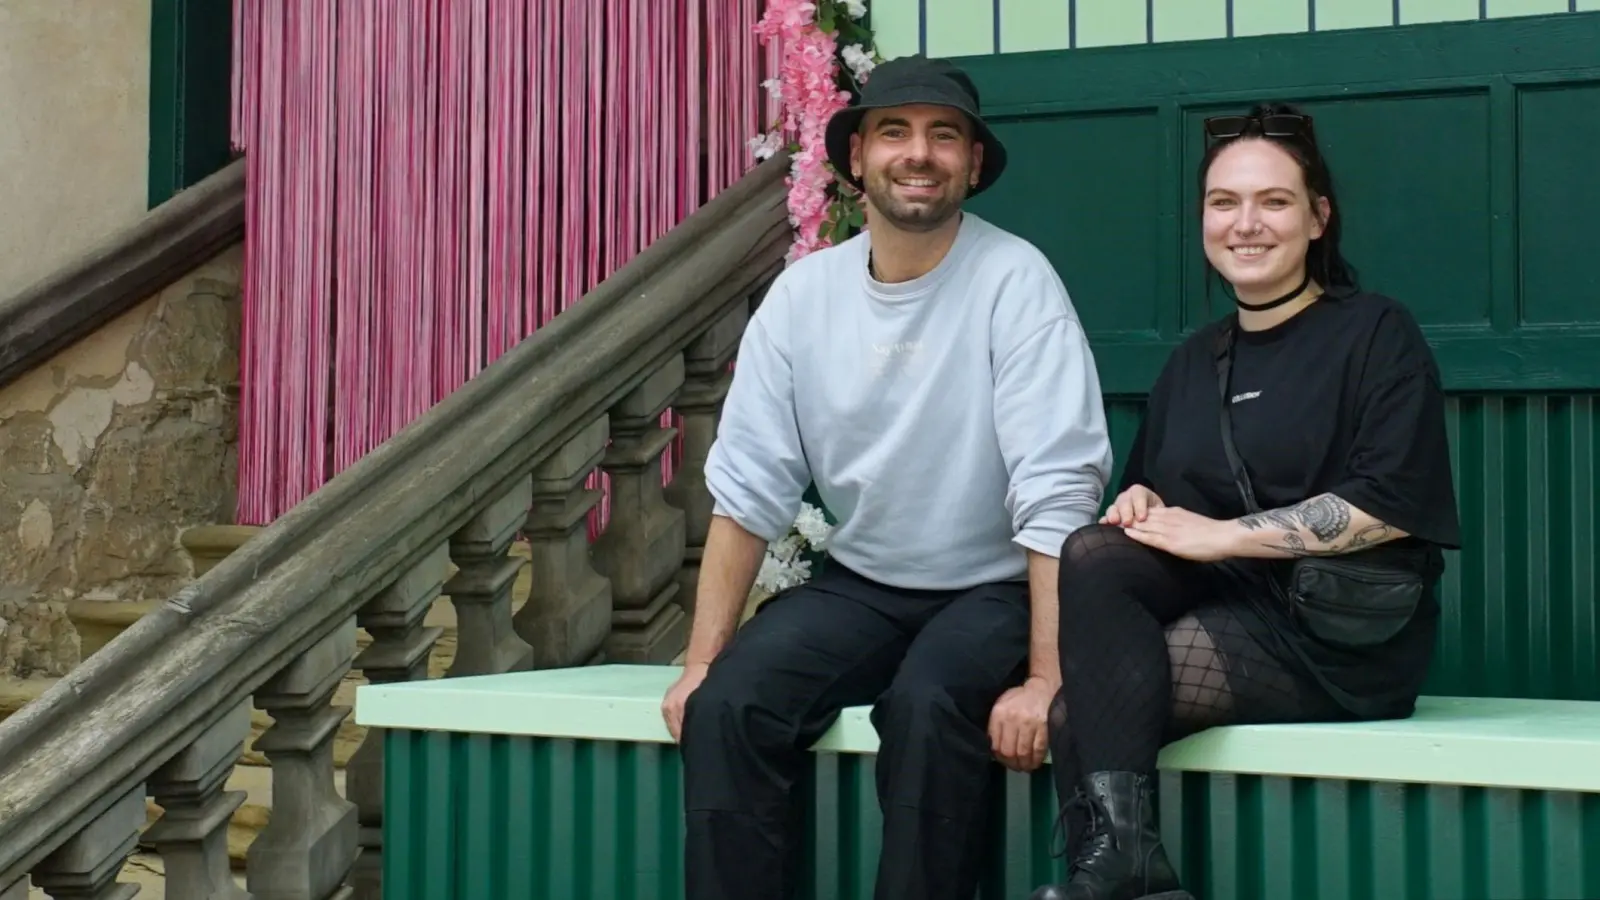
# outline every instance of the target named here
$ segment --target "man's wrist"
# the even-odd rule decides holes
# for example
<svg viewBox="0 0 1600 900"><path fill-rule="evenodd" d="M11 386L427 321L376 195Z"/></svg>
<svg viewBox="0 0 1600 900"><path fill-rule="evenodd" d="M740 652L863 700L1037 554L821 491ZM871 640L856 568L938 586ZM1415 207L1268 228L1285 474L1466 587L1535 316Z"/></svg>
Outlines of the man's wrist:
<svg viewBox="0 0 1600 900"><path fill-rule="evenodd" d="M1061 687L1062 681L1058 667L1055 671L1049 671L1031 670L1026 681L1037 681L1042 682L1043 686L1050 688L1052 691L1057 690Z"/></svg>

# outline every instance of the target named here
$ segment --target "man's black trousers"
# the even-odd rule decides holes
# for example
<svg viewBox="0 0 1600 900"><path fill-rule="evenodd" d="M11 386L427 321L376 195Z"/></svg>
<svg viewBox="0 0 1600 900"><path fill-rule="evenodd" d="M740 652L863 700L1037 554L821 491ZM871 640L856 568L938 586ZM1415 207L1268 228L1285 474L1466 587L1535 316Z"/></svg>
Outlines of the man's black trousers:
<svg viewBox="0 0 1600 900"><path fill-rule="evenodd" d="M991 707L1002 693L1025 678L1029 640L1028 592L1025 582L999 583L962 591L911 591L873 583L829 559L817 579L769 600L732 640L687 702L681 740L685 779L686 837L686 897L690 900L782 900L793 896L800 878L802 797L793 788L805 775L808 749L848 706L870 704L880 743L875 775L884 825L875 896L879 900L973 900L982 866L990 791L998 773L987 731Z"/></svg>

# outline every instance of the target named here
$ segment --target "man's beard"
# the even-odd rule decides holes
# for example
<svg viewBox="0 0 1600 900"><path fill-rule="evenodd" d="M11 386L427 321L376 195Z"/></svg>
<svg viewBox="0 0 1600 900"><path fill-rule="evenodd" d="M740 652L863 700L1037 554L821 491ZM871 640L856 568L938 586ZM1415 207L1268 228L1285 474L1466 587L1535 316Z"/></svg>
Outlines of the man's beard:
<svg viewBox="0 0 1600 900"><path fill-rule="evenodd" d="M929 200L905 202L895 198L894 177L926 177L939 180L938 174L931 170L927 172L908 171L894 175L885 170L864 180L864 190L876 213L890 224L906 232L926 232L935 230L957 214L965 197L965 177L943 179L943 187L956 186L956 192L953 196L947 192Z"/></svg>

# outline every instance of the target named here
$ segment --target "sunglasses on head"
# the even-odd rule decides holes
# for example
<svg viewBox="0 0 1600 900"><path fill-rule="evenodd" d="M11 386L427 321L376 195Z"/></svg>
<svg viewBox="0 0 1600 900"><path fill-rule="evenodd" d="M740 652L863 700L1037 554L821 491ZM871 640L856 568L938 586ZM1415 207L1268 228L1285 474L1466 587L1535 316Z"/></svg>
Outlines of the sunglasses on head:
<svg viewBox="0 0 1600 900"><path fill-rule="evenodd" d="M1231 139L1254 133L1269 137L1293 138L1309 136L1312 132L1312 119L1309 115L1286 113L1262 115L1228 115L1209 117L1204 122L1205 132L1208 138L1215 140Z"/></svg>

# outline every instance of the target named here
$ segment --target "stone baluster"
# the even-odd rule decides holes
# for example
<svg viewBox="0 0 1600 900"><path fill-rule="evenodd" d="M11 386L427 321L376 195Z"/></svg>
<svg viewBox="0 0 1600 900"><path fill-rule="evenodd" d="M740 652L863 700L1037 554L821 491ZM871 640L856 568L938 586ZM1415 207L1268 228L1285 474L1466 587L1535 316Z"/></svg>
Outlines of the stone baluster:
<svg viewBox="0 0 1600 900"><path fill-rule="evenodd" d="M357 624L371 635L371 642L353 662L371 684L426 680L430 654L443 629L424 626L425 617L442 590L451 564L446 546L442 544L398 580L364 605L357 615ZM383 796L383 729L370 728L346 766L346 797L358 807L360 852L350 878L355 900L381 900Z"/></svg>
<svg viewBox="0 0 1600 900"><path fill-rule="evenodd" d="M613 596L612 631L606 645L606 658L611 661L666 664L682 649L686 638L687 620L675 599L685 550L685 519L683 511L668 504L663 494L661 456L675 438L676 429L660 427L659 419L685 382L684 356L677 354L628 392L610 412L612 444L601 462L611 478L612 499L609 524L594 546L595 568L610 580Z"/></svg>
<svg viewBox="0 0 1600 900"><path fill-rule="evenodd" d="M247 799L245 791L223 791L250 731L250 703L241 703L153 775L149 783L150 794L164 810L164 815L144 833L144 842L156 846L165 868L165 895L173 900L250 900L251 895L237 885L230 868L227 833L231 815Z"/></svg>
<svg viewBox="0 0 1600 900"><path fill-rule="evenodd" d="M581 665L597 657L610 630L613 607L611 583L594 570L587 536L588 514L601 500L601 491L584 488L586 477L604 459L609 431L608 420L601 416L534 469L532 483L533 501L523 529L531 547L530 597L514 619L517 632L532 648L532 666L537 669Z"/></svg>
<svg viewBox="0 0 1600 900"><path fill-rule="evenodd" d="M139 886L116 881L126 859L136 846L140 830L146 822L145 788L142 784L128 792L35 867L32 873L33 884L55 900L129 900L140 892Z"/></svg>
<svg viewBox="0 0 1600 900"><path fill-rule="evenodd" d="M358 853L357 807L341 797L335 787L333 749L335 736L350 708L330 705L332 695L351 666L357 643L356 621L353 615L288 665L254 694L255 705L270 714L275 722L253 745L268 757L272 770L272 816L247 851L247 886L258 900L343 900L351 895L350 889L342 887Z"/></svg>
<svg viewBox="0 0 1600 900"><path fill-rule="evenodd" d="M523 561L506 553L527 515L531 500L531 483L525 476L512 488L472 518L449 542L449 553L459 570L444 587L457 613L457 644L455 657L446 674L451 677L502 673L527 668L532 650L513 629L511 603L513 586Z"/></svg>
<svg viewBox="0 0 1600 900"><path fill-rule="evenodd" d="M678 576L678 602L688 615L692 615L701 560L713 510L713 501L706 488L704 467L716 435L722 404L732 383L729 366L748 322L749 306L740 304L689 345L686 352L685 386L673 404L680 415L683 434L681 462L672 482L665 490L666 500L685 513L687 543L684 561Z"/></svg>

